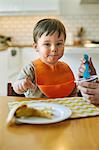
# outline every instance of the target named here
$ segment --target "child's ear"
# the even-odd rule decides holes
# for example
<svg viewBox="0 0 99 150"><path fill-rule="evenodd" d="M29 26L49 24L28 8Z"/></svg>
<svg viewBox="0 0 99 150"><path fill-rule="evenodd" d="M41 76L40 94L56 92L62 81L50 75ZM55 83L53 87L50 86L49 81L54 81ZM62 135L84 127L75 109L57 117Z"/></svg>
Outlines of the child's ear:
<svg viewBox="0 0 99 150"><path fill-rule="evenodd" d="M37 49L35 48L37 48L37 44L35 43L33 43L33 48Z"/></svg>
<svg viewBox="0 0 99 150"><path fill-rule="evenodd" d="M38 51L37 46L37 44L35 43L33 43L33 48L37 50L35 51Z"/></svg>

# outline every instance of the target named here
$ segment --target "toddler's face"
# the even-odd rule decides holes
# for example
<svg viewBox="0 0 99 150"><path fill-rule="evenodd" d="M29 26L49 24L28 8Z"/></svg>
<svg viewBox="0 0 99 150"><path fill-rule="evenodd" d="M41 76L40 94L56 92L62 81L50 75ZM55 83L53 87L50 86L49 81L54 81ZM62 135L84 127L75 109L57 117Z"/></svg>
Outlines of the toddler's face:
<svg viewBox="0 0 99 150"><path fill-rule="evenodd" d="M47 35L47 37L45 32L39 39L38 39L36 47L38 52L39 52L40 57L42 61L46 63L46 64L53 65L63 56L64 52L64 41L65 43L64 39L64 35L62 33L59 38L58 36L58 34L56 31L55 33L51 35Z"/></svg>

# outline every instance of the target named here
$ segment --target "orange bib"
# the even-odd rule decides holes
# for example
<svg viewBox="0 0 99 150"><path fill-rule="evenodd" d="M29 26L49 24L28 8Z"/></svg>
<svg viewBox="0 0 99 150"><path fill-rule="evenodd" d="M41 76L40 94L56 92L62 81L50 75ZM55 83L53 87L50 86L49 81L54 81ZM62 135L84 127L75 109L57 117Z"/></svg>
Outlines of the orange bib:
<svg viewBox="0 0 99 150"><path fill-rule="evenodd" d="M60 98L65 97L70 95L75 87L74 78L74 76L71 70L68 65L64 63L59 61L55 66L56 67L52 68L46 64L44 63L39 59L38 59L33 62L33 63L35 67L35 76L36 82L39 88L43 94L50 98Z"/></svg>

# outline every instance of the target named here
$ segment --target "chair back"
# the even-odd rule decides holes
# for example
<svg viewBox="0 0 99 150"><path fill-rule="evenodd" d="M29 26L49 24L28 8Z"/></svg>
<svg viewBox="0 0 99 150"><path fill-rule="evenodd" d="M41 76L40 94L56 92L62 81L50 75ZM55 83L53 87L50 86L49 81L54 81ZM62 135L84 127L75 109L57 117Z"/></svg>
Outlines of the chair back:
<svg viewBox="0 0 99 150"><path fill-rule="evenodd" d="M24 94L19 94L21 95L18 94L13 90L12 83L7 83L7 96L12 96L25 97Z"/></svg>

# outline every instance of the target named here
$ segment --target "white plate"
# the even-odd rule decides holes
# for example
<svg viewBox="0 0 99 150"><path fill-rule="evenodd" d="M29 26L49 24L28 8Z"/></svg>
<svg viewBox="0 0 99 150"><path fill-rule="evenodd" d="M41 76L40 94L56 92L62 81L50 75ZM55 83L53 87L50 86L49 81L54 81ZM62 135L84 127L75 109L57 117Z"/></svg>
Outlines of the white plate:
<svg viewBox="0 0 99 150"><path fill-rule="evenodd" d="M72 113L72 111L68 108L62 105L58 104L51 103L37 102L38 103L34 103L30 104L30 107L39 108L44 108L46 107L51 108L51 111L54 115L54 117L50 119L37 117L22 118L16 118L16 123L20 123L33 124L45 124L56 123L64 120L70 117Z"/></svg>

